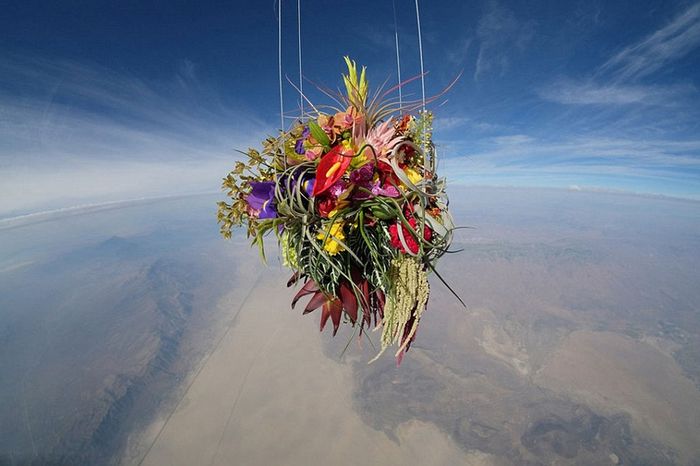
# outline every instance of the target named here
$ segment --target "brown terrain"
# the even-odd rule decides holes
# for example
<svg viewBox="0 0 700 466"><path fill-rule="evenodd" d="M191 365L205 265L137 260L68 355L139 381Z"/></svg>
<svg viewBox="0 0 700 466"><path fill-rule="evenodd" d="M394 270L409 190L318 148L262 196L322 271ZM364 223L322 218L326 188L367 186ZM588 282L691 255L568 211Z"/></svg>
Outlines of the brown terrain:
<svg viewBox="0 0 700 466"><path fill-rule="evenodd" d="M460 224L476 227L458 232L454 246L465 251L443 258L439 270L469 305L465 310L433 276L431 300L414 345L399 369L389 353L368 366L375 350L369 340L356 341L352 328L344 327L335 338L318 332L318 315L302 316L288 307L293 291L284 288L288 273L278 264L272 244L270 266L260 265L244 238L221 241L208 217L211 200L176 201L77 217L67 221L52 220L55 242L33 252L16 253L49 225L27 225L1 233L14 252L0 256L1 309L9 309L0 328L0 370L9 377L0 385L0 419L5 420L0 434L0 463L25 464L43 457L57 464L229 465L285 464L576 465L633 464L644 465L700 465L700 291L695 270L700 257L700 205L694 202L624 195L546 190L472 188L453 191L453 209ZM56 284L42 292L22 286L34 277ZM87 238L71 233L87 223L100 225ZM151 213L169 211L159 219Z"/></svg>

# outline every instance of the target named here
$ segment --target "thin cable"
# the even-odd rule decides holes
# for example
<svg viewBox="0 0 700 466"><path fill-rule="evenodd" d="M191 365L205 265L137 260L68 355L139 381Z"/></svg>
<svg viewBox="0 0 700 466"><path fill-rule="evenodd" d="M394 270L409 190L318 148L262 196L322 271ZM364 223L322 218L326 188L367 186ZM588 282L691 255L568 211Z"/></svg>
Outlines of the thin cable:
<svg viewBox="0 0 700 466"><path fill-rule="evenodd" d="M299 73L299 89L300 99L299 103L300 107L300 116L303 117L304 115L303 104L304 100L303 95L303 85L302 62L302 52L301 29L301 0L297 0L297 16L298 38L298 51Z"/></svg>
<svg viewBox="0 0 700 466"><path fill-rule="evenodd" d="M279 87L280 109L280 113L281 129L283 132L285 127L284 118L283 88L282 63L282 0L278 0L278 69Z"/></svg>
<svg viewBox="0 0 700 466"><path fill-rule="evenodd" d="M420 63L421 79L422 97L422 110L425 111L426 107L425 87L424 76L424 71L423 52L422 43L421 26L419 8L419 1L415 0L416 14L417 23L418 31L419 51Z"/></svg>
<svg viewBox="0 0 700 466"><path fill-rule="evenodd" d="M419 50L421 81L422 103L422 111L424 120L424 124L422 126L422 147L424 156L426 153L428 148L426 142L426 122L428 121L426 113L426 104L424 72L424 66L421 29L419 6L419 0L415 0L416 14L418 34ZM434 173L436 166L436 154L434 150L430 150L429 155L429 165L432 172Z"/></svg>
<svg viewBox="0 0 700 466"><path fill-rule="evenodd" d="M283 133L285 129L284 114L283 89L282 64L282 0L278 0L278 69L279 87L280 109L280 118L281 124L280 131ZM279 149L284 161L284 168L287 169L287 158L282 147L282 133L278 140L280 144Z"/></svg>
<svg viewBox="0 0 700 466"><path fill-rule="evenodd" d="M399 43L398 30L397 19L396 4L396 0L392 0L394 20L395 34L395 40L396 56L397 66L398 84L399 106L399 112L402 108L402 102L401 69L400 60Z"/></svg>

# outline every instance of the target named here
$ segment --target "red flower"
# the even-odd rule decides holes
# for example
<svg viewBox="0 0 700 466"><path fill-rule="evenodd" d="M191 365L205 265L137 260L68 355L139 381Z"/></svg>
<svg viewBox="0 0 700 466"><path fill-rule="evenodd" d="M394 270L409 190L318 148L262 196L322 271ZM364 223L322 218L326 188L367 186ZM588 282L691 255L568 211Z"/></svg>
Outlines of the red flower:
<svg viewBox="0 0 700 466"><path fill-rule="evenodd" d="M411 253L416 254L420 250L419 245L416 239L410 231L398 220L397 223L393 224L389 227L389 231L391 239L391 245L396 248L405 253L407 252L399 236L398 229L401 228L401 232L406 243ZM427 226L424 226L423 237L426 241L430 241L432 237L432 232ZM409 225L415 230L417 229L417 222L415 218L411 217L408 221Z"/></svg>
<svg viewBox="0 0 700 466"><path fill-rule="evenodd" d="M378 171L381 184L384 189L388 186L399 186L401 183L400 179L397 177L393 169L390 164L382 160L379 160L377 166Z"/></svg>
<svg viewBox="0 0 700 466"><path fill-rule="evenodd" d="M331 196L322 196L317 204L317 208L319 215L323 218L329 218L329 213L335 209L337 205L337 200Z"/></svg>
<svg viewBox="0 0 700 466"><path fill-rule="evenodd" d="M343 152L344 148L342 144L338 144L322 157L317 167L316 178L313 191L313 197L317 196L331 187L336 181L342 177L351 162L352 154L347 154Z"/></svg>

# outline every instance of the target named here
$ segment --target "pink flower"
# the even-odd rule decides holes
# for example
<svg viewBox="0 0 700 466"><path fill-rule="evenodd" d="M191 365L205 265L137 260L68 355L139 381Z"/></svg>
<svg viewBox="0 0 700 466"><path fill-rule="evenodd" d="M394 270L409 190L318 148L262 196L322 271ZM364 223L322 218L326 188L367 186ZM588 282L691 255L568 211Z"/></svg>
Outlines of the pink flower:
<svg viewBox="0 0 700 466"><path fill-rule="evenodd" d="M367 135L364 141L365 144L369 144L374 150L378 158L385 159L388 154L393 148L402 138L400 137L395 137L395 131L393 119L389 119L383 123L372 128ZM371 149L365 152L365 156L372 157Z"/></svg>
<svg viewBox="0 0 700 466"><path fill-rule="evenodd" d="M401 196L398 190L395 186L389 185L382 187L378 181L371 186L371 191L374 196L383 196L395 198Z"/></svg>
<svg viewBox="0 0 700 466"><path fill-rule="evenodd" d="M322 155L322 148L320 147L316 147L306 150L305 155L307 159L311 161L315 160Z"/></svg>

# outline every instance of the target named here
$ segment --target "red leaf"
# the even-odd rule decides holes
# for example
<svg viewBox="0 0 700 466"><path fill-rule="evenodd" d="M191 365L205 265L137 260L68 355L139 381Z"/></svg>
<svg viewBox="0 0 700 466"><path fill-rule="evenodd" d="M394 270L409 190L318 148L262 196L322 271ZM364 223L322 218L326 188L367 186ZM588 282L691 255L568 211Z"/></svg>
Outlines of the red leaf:
<svg viewBox="0 0 700 466"><path fill-rule="evenodd" d="M331 314L330 309L330 303L326 301L323 305L320 323L320 331L323 331L327 321Z"/></svg>
<svg viewBox="0 0 700 466"><path fill-rule="evenodd" d="M292 301L291 305L292 309L294 308L299 299L309 294L317 292L319 289L313 280L308 280L303 286L295 296Z"/></svg>
<svg viewBox="0 0 700 466"><path fill-rule="evenodd" d="M362 309L363 317L362 324L364 325L371 326L371 310L370 299L369 284L367 280L363 278L360 270L354 267L351 271L351 276L353 281L360 291L358 306Z"/></svg>
<svg viewBox="0 0 700 466"><path fill-rule="evenodd" d="M342 314L343 306L339 299L335 299L329 303L331 317L333 324L334 329L333 332L333 336L335 336L337 332L339 327Z"/></svg>
<svg viewBox="0 0 700 466"><path fill-rule="evenodd" d="M348 282L346 281L341 282L339 289L341 301L346 312L352 323L354 324L357 318L358 304L356 297Z"/></svg>
<svg viewBox="0 0 700 466"><path fill-rule="evenodd" d="M314 294L314 295L308 303L303 312L304 315L309 313L313 311L323 304L324 304L327 299L323 292L319 291Z"/></svg>
<svg viewBox="0 0 700 466"><path fill-rule="evenodd" d="M380 321L384 316L383 312L385 304L385 297L384 293L381 289L377 289L373 294L372 309L375 319L375 323Z"/></svg>
<svg viewBox="0 0 700 466"><path fill-rule="evenodd" d="M287 283L287 287L291 287L292 285L296 284L300 277L300 273L298 272L294 272L294 273L288 281Z"/></svg>
<svg viewBox="0 0 700 466"><path fill-rule="evenodd" d="M370 304L370 299L369 284L367 280L363 279L360 283L360 284L362 303L361 303L364 309L365 307L369 312Z"/></svg>

